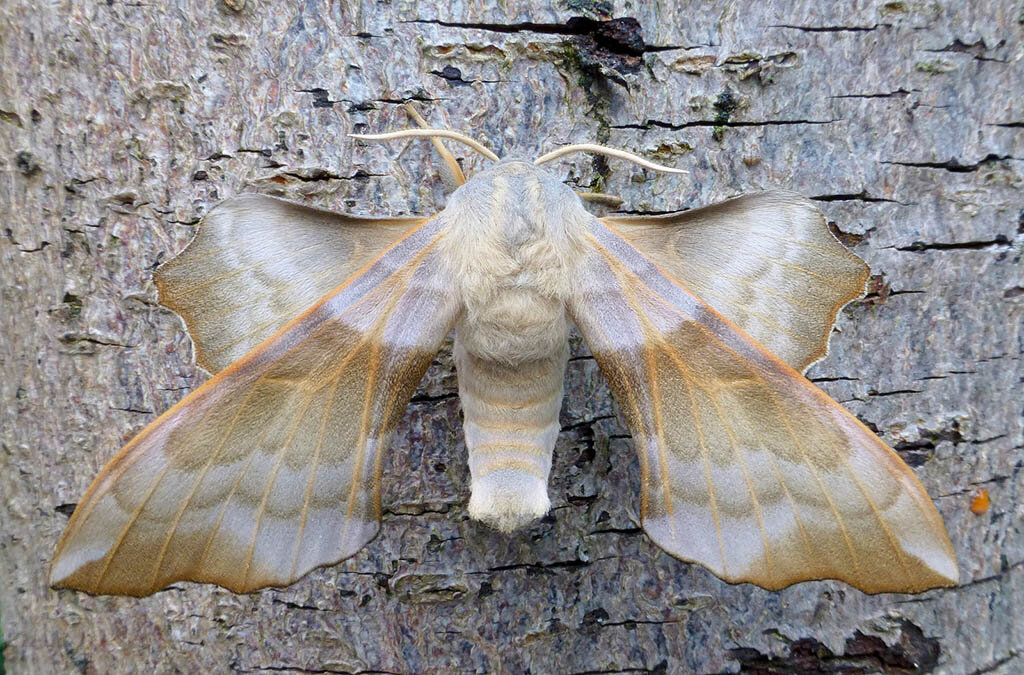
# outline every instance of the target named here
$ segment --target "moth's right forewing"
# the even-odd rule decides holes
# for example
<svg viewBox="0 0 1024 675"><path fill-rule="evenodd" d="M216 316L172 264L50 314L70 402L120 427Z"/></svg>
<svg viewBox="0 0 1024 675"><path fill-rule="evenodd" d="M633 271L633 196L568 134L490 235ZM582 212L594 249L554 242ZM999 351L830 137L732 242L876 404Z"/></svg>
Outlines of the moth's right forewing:
<svg viewBox="0 0 1024 675"><path fill-rule="evenodd" d="M231 364L377 257L383 251L425 219L421 217L378 218L355 217L314 208L258 194L246 194L222 202L202 220L197 235L183 252L157 269L155 276L161 302L183 316L194 341L198 363L213 374Z"/></svg>
<svg viewBox="0 0 1024 675"><path fill-rule="evenodd" d="M450 290L451 279L436 244L446 231L440 216L407 235L367 268L152 423L132 441L103 469L77 508L58 546L51 570L51 584L97 593L145 595L178 580L213 582L238 592L289 584L316 566L330 564L356 553L380 527L380 460L413 392L451 326L458 308Z"/></svg>
<svg viewBox="0 0 1024 675"><path fill-rule="evenodd" d="M877 436L807 380L665 274L618 235L595 221L590 236L591 248L577 272L578 285L569 309L611 386L632 434L642 463L642 524L655 543L678 558L699 563L729 582L751 582L773 590L807 579L839 579L868 592L914 592L957 583L956 559L938 513L912 471Z"/></svg>

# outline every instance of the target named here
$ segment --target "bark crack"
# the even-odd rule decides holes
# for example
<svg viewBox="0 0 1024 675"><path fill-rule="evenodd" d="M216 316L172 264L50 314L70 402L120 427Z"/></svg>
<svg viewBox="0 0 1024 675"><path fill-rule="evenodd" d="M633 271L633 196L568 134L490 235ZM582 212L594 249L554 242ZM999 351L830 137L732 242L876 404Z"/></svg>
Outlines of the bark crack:
<svg viewBox="0 0 1024 675"><path fill-rule="evenodd" d="M1024 566L1024 560L1009 564L1004 564L1002 568L998 573L985 577L968 581L960 585L960 588L964 588L1001 580L1002 577Z"/></svg>
<svg viewBox="0 0 1024 675"><path fill-rule="evenodd" d="M418 19L399 23L428 24L451 28L480 30L508 34L527 32L578 37L594 38L597 43L615 52L636 56L649 52L698 49L709 45L648 45L643 42L638 21L631 17L616 18L605 21L599 21L583 17L572 17L565 24L559 23L518 22L504 24L479 22L457 22L434 19Z"/></svg>
<svg viewBox="0 0 1024 675"><path fill-rule="evenodd" d="M889 198L875 197L868 194L865 188L858 193L845 193L825 194L808 197L811 199L817 201L829 202L834 201L860 201L868 203L892 203L904 206L913 206L918 204L915 202L904 202Z"/></svg>
<svg viewBox="0 0 1024 675"><path fill-rule="evenodd" d="M769 25L768 28L777 28L798 30L806 32L823 32L827 33L848 32L853 32L857 33L864 32L870 32L882 27L890 28L892 24L880 23L869 26L810 26L783 24Z"/></svg>
<svg viewBox="0 0 1024 675"><path fill-rule="evenodd" d="M353 671L345 669L319 668L308 668L291 665L273 665L271 666L260 666L253 668L239 670L239 672L248 673L285 672L311 674L366 675L403 675L397 671L375 670L377 669Z"/></svg>
<svg viewBox="0 0 1024 675"><path fill-rule="evenodd" d="M956 158L952 158L944 162L929 162L897 161L880 160L880 164L885 164L917 168L922 168L937 169L957 173L965 173L977 171L985 165L1007 160L1020 161L1020 158L1014 157L1010 155L999 155L991 153L980 160L973 163L962 164Z"/></svg>
<svg viewBox="0 0 1024 675"><path fill-rule="evenodd" d="M997 659L987 664L976 670L972 671L970 675L981 675L995 671L1018 657L1021 652L1014 650L1010 650L1006 656Z"/></svg>
<svg viewBox="0 0 1024 675"><path fill-rule="evenodd" d="M931 250L982 250L994 248L1005 248L1010 246L1010 242L1008 238L1003 235L997 235L994 239L981 241L955 242L926 242L916 241L908 246L896 246L884 247L903 252L921 252Z"/></svg>
<svg viewBox="0 0 1024 675"><path fill-rule="evenodd" d="M941 653L941 645L938 638L926 636L920 627L906 619L899 619L900 636L890 647L879 637L856 631L846 639L843 653L836 654L814 638L803 638L791 641L779 632L773 632L788 643L788 654L776 656L764 654L754 648L742 647L731 650L732 655L740 664L740 671L774 675L833 673L882 673L931 672L938 664Z"/></svg>
<svg viewBox="0 0 1024 675"><path fill-rule="evenodd" d="M697 120L680 123L670 123L658 120L649 119L642 123L636 124L609 125L611 129L630 129L649 130L653 127L676 131L683 129L695 127L751 127L797 125L825 125L843 121L838 118L827 120L809 120L805 119L789 120L734 121L714 120Z"/></svg>
<svg viewBox="0 0 1024 675"><path fill-rule="evenodd" d="M885 98L904 97L909 95L912 92L902 88L890 92L868 93L859 93L836 95L829 96L830 99L838 99L859 98L864 99Z"/></svg>
<svg viewBox="0 0 1024 675"><path fill-rule="evenodd" d="M120 342L113 338L104 336L97 333L87 332L70 331L61 334L57 339L61 344L68 345L75 345L81 343L85 343L94 345L111 346L123 348L133 348L138 345L124 343Z"/></svg>

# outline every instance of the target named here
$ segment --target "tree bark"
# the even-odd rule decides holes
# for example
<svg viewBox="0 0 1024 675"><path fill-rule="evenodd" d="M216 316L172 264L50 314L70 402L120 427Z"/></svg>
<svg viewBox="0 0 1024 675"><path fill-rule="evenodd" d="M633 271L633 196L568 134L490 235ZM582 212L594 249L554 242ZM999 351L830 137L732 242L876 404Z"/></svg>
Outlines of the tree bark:
<svg viewBox="0 0 1024 675"><path fill-rule="evenodd" d="M73 672L832 672L1018 672L1024 668L1024 548L1022 311L1024 307L1024 16L1017 0L861 3L670 2L451 3L63 2L9 1L0 6L0 219L2 447L0 451L0 608L7 668L14 673ZM691 171L687 177L651 174L629 164L579 157L552 165L574 185L620 195L628 212L678 211L769 186L799 191L815 199L841 236L874 270L870 294L843 310L829 356L807 375L868 424L912 465L943 515L960 562L961 587L916 595L866 595L839 582L806 582L777 593L724 581L660 552L639 529L638 461L594 361L575 337L550 488L553 511L519 535L503 536L467 518L468 476L450 348L442 351L415 396L385 464L384 520L380 536L351 560L315 572L288 589L239 596L213 586L182 583L144 599L95 597L47 588L48 563L67 518L101 466L134 434L203 381L181 320L157 304L151 272L185 246L204 212L226 197L252 190L362 215L430 214L444 205L445 193L429 143L358 145L344 134L408 127L401 103L411 98L431 124L468 132L499 152L534 157L566 142L603 142ZM469 174L485 165L481 158L454 146ZM989 509L970 508L986 489Z"/></svg>

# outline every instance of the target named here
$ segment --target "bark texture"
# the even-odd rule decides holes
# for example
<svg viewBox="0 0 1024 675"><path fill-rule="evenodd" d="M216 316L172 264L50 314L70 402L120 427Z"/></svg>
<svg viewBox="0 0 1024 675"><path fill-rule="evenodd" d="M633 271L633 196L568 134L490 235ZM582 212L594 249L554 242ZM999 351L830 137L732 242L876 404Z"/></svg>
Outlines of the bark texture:
<svg viewBox="0 0 1024 675"><path fill-rule="evenodd" d="M1024 336L1024 8L1018 0L909 2L631 2L619 0L274 3L202 0L151 3L10 0L0 5L0 520L0 610L9 672L818 672L1019 672L1024 669L1024 402ZM911 463L944 517L960 561L962 586L915 596L868 596L840 583L814 581L777 592L727 584L656 549L638 527L637 460L596 365L576 338L550 489L552 514L517 536L503 536L467 518L468 478L450 350L442 352L418 391L387 460L382 534L354 559L313 573L291 588L241 596L210 586L182 584L139 601L48 590L47 565L74 504L106 461L146 424L204 380L180 319L157 304L151 271L186 245L199 218L221 198L253 190L359 214L430 213L444 204L444 192L428 142L357 146L344 134L409 126L400 103L411 98L431 123L469 132L501 153L535 156L565 142L603 142L690 170L688 177L649 174L634 166L577 156L554 165L573 184L622 196L630 213L675 211L773 185L813 196L843 237L874 269L871 293L843 311L830 353L808 376L873 427ZM970 510L981 488L990 496L988 510ZM454 146L472 172L482 160Z"/></svg>

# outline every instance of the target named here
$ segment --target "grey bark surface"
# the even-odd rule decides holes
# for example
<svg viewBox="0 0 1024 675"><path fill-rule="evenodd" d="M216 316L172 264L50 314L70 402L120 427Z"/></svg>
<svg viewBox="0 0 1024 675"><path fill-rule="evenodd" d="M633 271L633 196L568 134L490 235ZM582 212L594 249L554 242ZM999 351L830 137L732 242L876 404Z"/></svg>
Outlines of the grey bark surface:
<svg viewBox="0 0 1024 675"><path fill-rule="evenodd" d="M842 3L557 2L283 3L199 0L153 3L7 1L0 6L0 610L9 672L833 672L1019 672L1024 669L1024 402L1024 24L1024 8L1017 0ZM384 522L379 537L348 562L318 570L290 588L239 596L210 585L179 584L145 599L98 597L47 588L48 563L75 502L121 445L204 380L181 320L157 304L152 270L186 246L201 215L223 198L252 190L362 215L430 214L443 206L445 194L429 142L356 145L345 133L408 127L400 102L412 98L430 123L468 132L503 154L532 157L567 142L603 142L691 171L688 176L655 175L630 165L578 156L551 166L574 185L619 195L627 212L662 212L694 207L749 191L777 186L810 195L875 273L869 295L843 310L827 356L807 376L880 433L913 467L941 511L960 561L961 587L916 595L867 595L838 582L811 582L777 592L727 583L659 551L639 529L638 462L597 366L576 337L550 487L551 514L519 534L505 537L467 518L468 477L450 349L442 351L416 394L385 463ZM970 508L979 489L987 489L992 506L978 515ZM469 173L482 167L482 159L453 145ZM601 25L572 17L637 19Z"/></svg>

